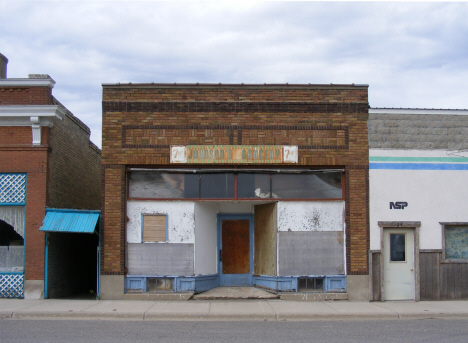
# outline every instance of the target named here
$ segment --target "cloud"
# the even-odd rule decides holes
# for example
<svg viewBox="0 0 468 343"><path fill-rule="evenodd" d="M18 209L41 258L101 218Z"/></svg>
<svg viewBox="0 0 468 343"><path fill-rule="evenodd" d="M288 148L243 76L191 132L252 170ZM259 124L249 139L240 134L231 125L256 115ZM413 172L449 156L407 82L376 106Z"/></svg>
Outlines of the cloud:
<svg viewBox="0 0 468 343"><path fill-rule="evenodd" d="M48 73L57 81L53 94L92 129L92 140L100 146L102 83L134 82L311 83L348 83L369 84L369 103L374 107L468 108L466 93L468 71L466 57L468 53L468 3L336 2L193 2L123 1L0 1L0 51L9 58L8 77L26 77L30 73Z"/></svg>

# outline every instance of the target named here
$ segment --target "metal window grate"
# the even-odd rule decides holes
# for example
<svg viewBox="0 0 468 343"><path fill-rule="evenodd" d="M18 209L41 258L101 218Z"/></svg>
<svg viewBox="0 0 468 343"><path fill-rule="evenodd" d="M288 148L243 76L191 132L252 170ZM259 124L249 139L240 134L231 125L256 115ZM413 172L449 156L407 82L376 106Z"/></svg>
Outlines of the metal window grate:
<svg viewBox="0 0 468 343"><path fill-rule="evenodd" d="M9 204L24 204L26 197L26 174L0 174L0 203Z"/></svg>
<svg viewBox="0 0 468 343"><path fill-rule="evenodd" d="M24 274L0 274L0 298L24 298Z"/></svg>

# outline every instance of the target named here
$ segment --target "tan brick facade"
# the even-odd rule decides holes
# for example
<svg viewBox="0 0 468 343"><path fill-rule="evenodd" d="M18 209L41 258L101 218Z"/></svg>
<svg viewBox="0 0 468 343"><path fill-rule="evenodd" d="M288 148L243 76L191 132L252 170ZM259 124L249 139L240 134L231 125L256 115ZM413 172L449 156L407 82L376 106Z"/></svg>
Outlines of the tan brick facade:
<svg viewBox="0 0 468 343"><path fill-rule="evenodd" d="M368 100L367 86L341 85L179 85L144 84L140 85L104 85L103 94L102 203L103 225L103 248L102 275L125 275L125 209L126 189L125 168L131 166L169 166L170 145L297 145L299 149L299 166L313 168L339 167L345 169L346 209L346 231L347 275L368 275L367 253L369 244L368 221L368 147L367 134Z"/></svg>

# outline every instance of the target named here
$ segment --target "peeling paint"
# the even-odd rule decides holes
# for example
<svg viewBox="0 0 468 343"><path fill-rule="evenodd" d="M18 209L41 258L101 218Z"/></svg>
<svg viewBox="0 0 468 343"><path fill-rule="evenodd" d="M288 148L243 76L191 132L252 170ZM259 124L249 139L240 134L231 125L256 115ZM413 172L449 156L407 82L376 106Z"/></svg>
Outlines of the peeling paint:
<svg viewBox="0 0 468 343"><path fill-rule="evenodd" d="M194 243L195 227L194 202L177 201L127 201L127 215L129 219L126 226L127 230L127 243L141 243L142 225L142 214L166 214L168 221L168 243Z"/></svg>
<svg viewBox="0 0 468 343"><path fill-rule="evenodd" d="M344 213L345 205L344 201L319 201L309 202L300 201L296 202L278 202L278 231L343 231L344 227Z"/></svg>

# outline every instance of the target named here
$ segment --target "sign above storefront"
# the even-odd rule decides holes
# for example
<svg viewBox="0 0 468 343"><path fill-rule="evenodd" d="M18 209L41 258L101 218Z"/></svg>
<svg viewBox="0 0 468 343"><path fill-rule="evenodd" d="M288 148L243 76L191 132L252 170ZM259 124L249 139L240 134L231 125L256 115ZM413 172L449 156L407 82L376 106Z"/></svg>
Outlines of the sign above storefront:
<svg viewBox="0 0 468 343"><path fill-rule="evenodd" d="M275 164L298 163L298 146L266 145L188 145L186 146L171 146L170 163L193 164Z"/></svg>

